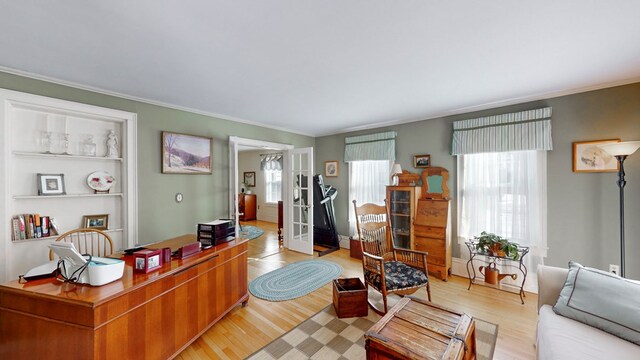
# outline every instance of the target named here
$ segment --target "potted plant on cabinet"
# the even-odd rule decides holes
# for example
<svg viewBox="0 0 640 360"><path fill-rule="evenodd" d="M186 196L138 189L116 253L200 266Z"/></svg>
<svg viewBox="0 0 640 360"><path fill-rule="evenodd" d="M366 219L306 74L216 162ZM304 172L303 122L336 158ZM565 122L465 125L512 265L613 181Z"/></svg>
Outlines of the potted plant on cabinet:
<svg viewBox="0 0 640 360"><path fill-rule="evenodd" d="M483 230L479 236L474 236L476 250L480 253L501 257L505 257L514 260L519 260L518 243L510 242L506 239L498 235L484 231Z"/></svg>

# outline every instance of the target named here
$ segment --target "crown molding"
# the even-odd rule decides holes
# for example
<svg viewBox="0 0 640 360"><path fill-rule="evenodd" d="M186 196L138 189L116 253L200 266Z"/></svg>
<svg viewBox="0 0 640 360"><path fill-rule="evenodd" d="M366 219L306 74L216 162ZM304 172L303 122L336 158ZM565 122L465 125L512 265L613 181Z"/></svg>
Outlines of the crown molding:
<svg viewBox="0 0 640 360"><path fill-rule="evenodd" d="M560 90L513 98L485 103L483 104L459 108L430 115L422 118L402 119L378 122L360 126L346 128L333 132L316 135L316 137L328 136L364 130L367 130L422 121L436 120L445 117L506 106L519 104L536 101L545 100L558 97L576 94L620 86L636 83L640 82L640 77L603 83L576 88L571 88Z"/></svg>
<svg viewBox="0 0 640 360"><path fill-rule="evenodd" d="M167 108L215 118L223 120L241 123L315 138L391 126L423 121L433 120L445 117L523 103L548 99L630 84L640 82L640 77L596 84L577 88L570 88L531 95L484 103L450 110L428 115L425 117L382 121L359 126L345 128L325 133L314 134L302 132L283 127L267 125L258 122L221 114L214 113L134 96L51 77L15 69L0 65L0 71L11 74L92 92Z"/></svg>
<svg viewBox="0 0 640 360"><path fill-rule="evenodd" d="M176 110L183 111L224 120L246 124L281 131L312 137L316 137L315 135L301 132L287 128L262 124L258 122L235 117L222 114L209 112L187 107L172 104L148 99L95 87L81 84L56 78L37 74L16 69L0 65L0 72L3 72L24 77L56 84L96 93L144 103Z"/></svg>

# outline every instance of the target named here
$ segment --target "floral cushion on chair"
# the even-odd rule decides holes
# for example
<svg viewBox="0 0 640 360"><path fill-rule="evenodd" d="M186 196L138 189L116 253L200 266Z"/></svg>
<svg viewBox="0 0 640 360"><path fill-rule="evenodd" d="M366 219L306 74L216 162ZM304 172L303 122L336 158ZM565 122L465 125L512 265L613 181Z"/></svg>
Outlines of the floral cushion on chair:
<svg viewBox="0 0 640 360"><path fill-rule="evenodd" d="M426 285L428 281L427 276L421 271L398 261L384 262L386 286L387 291L391 291L408 288L416 287ZM365 281L378 290L381 290L381 279L379 275L370 271L365 271Z"/></svg>

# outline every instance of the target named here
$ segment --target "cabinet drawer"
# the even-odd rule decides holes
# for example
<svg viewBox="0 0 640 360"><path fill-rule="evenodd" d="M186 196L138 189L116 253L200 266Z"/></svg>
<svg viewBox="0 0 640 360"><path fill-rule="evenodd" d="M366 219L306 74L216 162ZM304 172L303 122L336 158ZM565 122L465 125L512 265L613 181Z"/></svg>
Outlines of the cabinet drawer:
<svg viewBox="0 0 640 360"><path fill-rule="evenodd" d="M437 239L421 237L416 237L415 242L415 249L419 251L424 251L429 253L428 262L432 262L432 259L439 258L444 259L446 254L446 248L445 241L441 239Z"/></svg>
<svg viewBox="0 0 640 360"><path fill-rule="evenodd" d="M414 225L414 232L416 237L426 237L431 238L444 239L446 235L446 228L426 226Z"/></svg>

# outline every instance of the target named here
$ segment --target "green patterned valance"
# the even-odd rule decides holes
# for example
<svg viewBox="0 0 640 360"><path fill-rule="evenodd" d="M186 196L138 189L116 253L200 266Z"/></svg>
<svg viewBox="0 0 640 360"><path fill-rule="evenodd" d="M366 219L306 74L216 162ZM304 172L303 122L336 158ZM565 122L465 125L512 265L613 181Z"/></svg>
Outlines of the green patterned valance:
<svg viewBox="0 0 640 360"><path fill-rule="evenodd" d="M552 150L551 125L552 107L532 110L453 122L452 155L460 155L477 153L500 152L528 150Z"/></svg>
<svg viewBox="0 0 640 360"><path fill-rule="evenodd" d="M354 161L375 160L386 160L395 161L395 142L396 132L386 132L380 133L349 137L345 138L345 149L344 162Z"/></svg>

